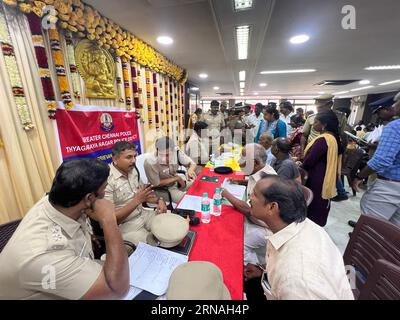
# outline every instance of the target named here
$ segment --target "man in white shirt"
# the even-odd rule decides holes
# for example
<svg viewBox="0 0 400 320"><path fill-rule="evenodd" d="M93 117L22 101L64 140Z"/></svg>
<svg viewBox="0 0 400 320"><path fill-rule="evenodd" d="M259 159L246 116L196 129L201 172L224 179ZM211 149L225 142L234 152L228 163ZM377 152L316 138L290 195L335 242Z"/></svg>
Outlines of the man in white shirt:
<svg viewBox="0 0 400 320"><path fill-rule="evenodd" d="M280 119L286 123L287 129L287 133L288 137L289 135L293 130L293 129L290 125L292 116L296 115L296 113L294 113L294 109L291 102L287 101L284 101L280 103L280 110L281 116L280 114Z"/></svg>
<svg viewBox="0 0 400 320"><path fill-rule="evenodd" d="M275 175L270 175L260 180L256 185L250 197L251 209L251 215L267 224L274 235L268 237L267 250L267 263L264 275L260 267L252 265L246 266L245 275L248 279L262 275L262 286L267 299L288 300L312 300L317 299L350 300L354 299L349 282L347 278L342 257L339 250L334 244L325 230L306 218L307 212L306 202L300 185L293 181L289 181Z"/></svg>
<svg viewBox="0 0 400 320"><path fill-rule="evenodd" d="M251 114L247 119L247 124L246 129L248 129L252 130L252 134L254 138L255 137L258 131L259 126L261 122L264 118L264 116L262 112L263 108L263 106L261 103L257 103L255 106L254 113Z"/></svg>
<svg viewBox="0 0 400 320"><path fill-rule="evenodd" d="M253 264L264 263L266 243L266 237L268 234L267 226L263 222L251 217L250 212L251 209L247 202L238 199L234 196L226 189L222 189L221 195L225 198L240 212L246 216L244 227L244 265L249 263ZM276 174L275 170L266 163L266 156L265 149L259 144L252 143L246 145L242 152L242 157L239 163L242 170L244 172L248 175L248 180L231 180L232 183L247 185L247 200L258 180L261 179L261 174Z"/></svg>

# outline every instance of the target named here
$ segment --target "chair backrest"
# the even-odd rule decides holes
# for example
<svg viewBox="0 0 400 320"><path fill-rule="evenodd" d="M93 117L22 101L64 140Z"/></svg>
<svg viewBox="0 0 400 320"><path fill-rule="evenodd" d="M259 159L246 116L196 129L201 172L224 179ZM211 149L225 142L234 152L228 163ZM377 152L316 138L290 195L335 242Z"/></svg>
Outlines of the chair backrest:
<svg viewBox="0 0 400 320"><path fill-rule="evenodd" d="M141 182L144 184L148 184L148 180L145 171L144 166L145 160L151 156L151 154L149 153L145 153L136 157L136 167L138 170L140 177Z"/></svg>
<svg viewBox="0 0 400 320"><path fill-rule="evenodd" d="M359 168L365 154L364 150L360 148L356 148L358 149L350 150L346 150L344 157L344 162L342 168L342 175L348 175L346 174L354 175L356 174Z"/></svg>
<svg viewBox="0 0 400 320"><path fill-rule="evenodd" d="M394 264L382 259L378 259L374 265L373 272L369 276L367 281L364 287L360 293L359 300L400 300L400 266Z"/></svg>
<svg viewBox="0 0 400 320"><path fill-rule="evenodd" d="M349 265L354 266L356 273L356 283L357 289L361 291L369 276L373 271L374 266L377 260L383 259L400 266L400 227L397 226L385 220L365 215L361 215L352 234L348 245L347 246L343 257L345 265Z"/></svg>
<svg viewBox="0 0 400 320"><path fill-rule="evenodd" d="M19 225L21 221L21 219L20 219L1 225L0 226L0 254L12 236Z"/></svg>

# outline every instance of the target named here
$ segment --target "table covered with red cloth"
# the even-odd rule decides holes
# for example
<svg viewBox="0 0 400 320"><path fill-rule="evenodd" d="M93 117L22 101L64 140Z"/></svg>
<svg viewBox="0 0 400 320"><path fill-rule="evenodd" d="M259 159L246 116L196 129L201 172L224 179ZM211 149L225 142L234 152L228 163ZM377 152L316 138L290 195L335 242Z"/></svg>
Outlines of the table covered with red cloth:
<svg viewBox="0 0 400 320"><path fill-rule="evenodd" d="M201 223L197 226L192 226L191 229L197 233L195 242L189 256L189 261L208 261L213 263L221 269L224 282L229 290L233 300L243 300L243 294L243 232L244 216L232 207L223 205L222 208L222 214L218 217L211 215L211 222L207 224ZM203 193L207 192L210 199L212 199L216 188L222 184L225 178L230 178L243 179L244 175L240 172L233 173L228 175L220 175L210 171L209 169L204 168L189 189L186 194L196 196L203 196ZM221 178L219 183L208 182L200 180L203 175L210 176L217 176ZM200 217L200 212L195 213Z"/></svg>

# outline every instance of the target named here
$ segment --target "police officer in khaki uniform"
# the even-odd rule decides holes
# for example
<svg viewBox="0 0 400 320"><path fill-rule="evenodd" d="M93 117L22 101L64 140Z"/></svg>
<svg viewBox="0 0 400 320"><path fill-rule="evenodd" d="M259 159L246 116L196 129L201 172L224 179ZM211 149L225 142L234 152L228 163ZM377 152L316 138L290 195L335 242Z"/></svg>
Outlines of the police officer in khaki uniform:
<svg viewBox="0 0 400 320"><path fill-rule="evenodd" d="M113 161L110 167L110 174L108 180L108 184L105 191L105 199L109 200L114 204L116 209L115 213L122 235L123 239L132 242L136 245L140 242L146 242L147 237L151 226L151 222L156 213L166 212L167 208L164 200L156 195L150 186L143 186L139 180L138 172L135 166L135 159L137 154L135 145L125 141L119 141L112 147ZM158 205L156 209L143 209L142 203L150 203Z"/></svg>
<svg viewBox="0 0 400 320"><path fill-rule="evenodd" d="M62 164L57 171L50 193L39 201L26 215L0 255L0 299L119 299L125 295L129 287L129 269L127 252L122 240L116 220L112 203L103 199L109 173L109 167L99 160L75 159ZM87 219L87 214L99 221L103 229L106 245L106 260L103 266L99 261L94 260L91 241L91 229Z"/></svg>
<svg viewBox="0 0 400 320"><path fill-rule="evenodd" d="M175 146L173 140L167 137L161 137L156 142L156 150L155 154L145 160L144 167L147 179L155 187L167 187L174 203L178 203L184 195L186 190L190 187L196 177L196 169L197 165L185 153ZM183 166L188 168L185 176L178 174L179 166ZM156 190L156 194L164 198L169 196L165 192Z"/></svg>
<svg viewBox="0 0 400 320"><path fill-rule="evenodd" d="M226 125L225 121L225 117L223 113L219 112L219 102L214 99L211 103L211 110L207 113L203 115L203 121L207 123L208 127L208 131L210 139L210 148L211 146L210 154L216 154L219 146L220 146L220 139L222 130Z"/></svg>

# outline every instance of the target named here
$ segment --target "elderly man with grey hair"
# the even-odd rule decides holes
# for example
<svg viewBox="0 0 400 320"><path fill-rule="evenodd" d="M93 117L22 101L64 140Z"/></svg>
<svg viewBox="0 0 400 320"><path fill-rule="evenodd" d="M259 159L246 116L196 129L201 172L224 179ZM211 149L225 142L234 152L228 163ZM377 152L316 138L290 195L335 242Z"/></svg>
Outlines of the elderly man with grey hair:
<svg viewBox="0 0 400 320"><path fill-rule="evenodd" d="M250 207L246 201L239 200L228 191L222 188L222 196L228 200L237 210L246 216L244 228L244 264L247 265L248 263L255 264L259 263L261 264L265 263L265 255L266 237L268 234L267 226L262 222L250 216ZM256 183L260 180L263 173L268 174L277 174L271 166L266 163L267 157L264 147L259 144L252 143L246 145L242 152L242 156L239 162L241 169L249 177L244 181L231 179L231 183L247 185L247 190L246 194L248 199L253 190Z"/></svg>
<svg viewBox="0 0 400 320"><path fill-rule="evenodd" d="M271 134L267 133L263 133L260 137L258 143L264 147L266 151L267 157L267 164L271 166L273 166L276 160L276 158L272 153L272 142L274 141L274 137Z"/></svg>

